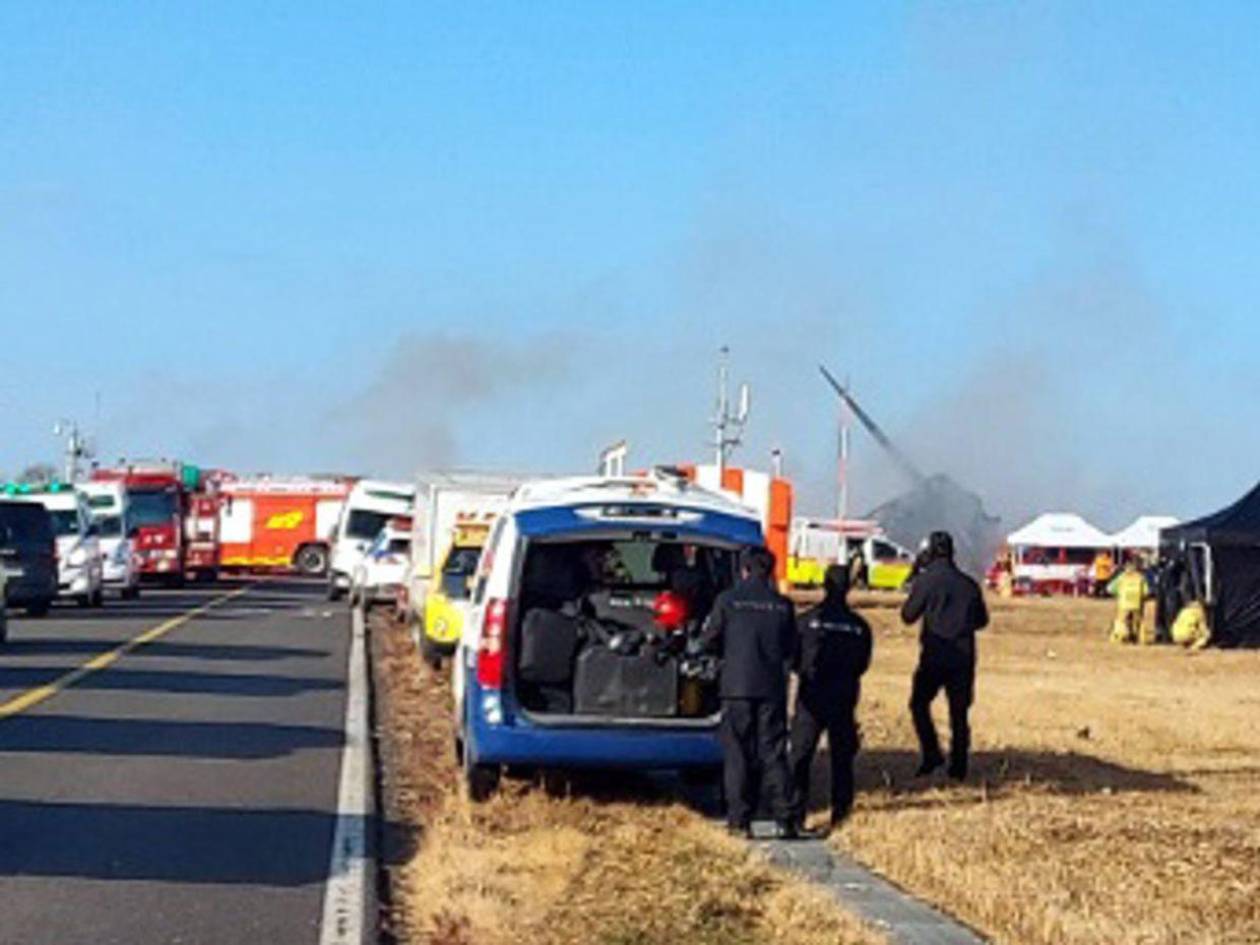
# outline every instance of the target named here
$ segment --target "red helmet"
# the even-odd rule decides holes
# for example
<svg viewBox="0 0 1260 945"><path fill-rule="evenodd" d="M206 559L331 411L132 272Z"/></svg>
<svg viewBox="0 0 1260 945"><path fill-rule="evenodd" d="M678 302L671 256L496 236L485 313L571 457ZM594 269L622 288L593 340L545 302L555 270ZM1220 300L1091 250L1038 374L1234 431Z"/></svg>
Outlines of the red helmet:
<svg viewBox="0 0 1260 945"><path fill-rule="evenodd" d="M689 609L686 600L678 594L672 591L666 590L658 594L653 603L654 622L662 629L666 631L674 631L682 628L689 616Z"/></svg>

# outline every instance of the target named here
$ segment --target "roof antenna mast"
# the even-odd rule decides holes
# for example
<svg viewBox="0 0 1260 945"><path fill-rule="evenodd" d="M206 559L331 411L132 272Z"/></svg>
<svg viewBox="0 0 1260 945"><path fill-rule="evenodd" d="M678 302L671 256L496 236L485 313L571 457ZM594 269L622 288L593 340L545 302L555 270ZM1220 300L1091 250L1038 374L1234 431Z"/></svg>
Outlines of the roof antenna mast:
<svg viewBox="0 0 1260 945"><path fill-rule="evenodd" d="M715 458L720 480L721 474L725 469L730 452L742 443L742 435L749 415L751 398L749 385L745 382L739 386L738 404L733 413L729 393L729 347L723 345L719 351L717 407L713 421Z"/></svg>

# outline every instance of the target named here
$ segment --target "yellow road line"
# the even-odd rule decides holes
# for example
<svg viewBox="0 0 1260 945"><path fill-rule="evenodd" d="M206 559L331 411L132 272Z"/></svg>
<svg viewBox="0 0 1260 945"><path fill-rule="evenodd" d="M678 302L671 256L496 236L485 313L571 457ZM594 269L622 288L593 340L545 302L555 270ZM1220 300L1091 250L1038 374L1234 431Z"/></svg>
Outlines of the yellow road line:
<svg viewBox="0 0 1260 945"><path fill-rule="evenodd" d="M156 640L200 615L227 601L243 595L251 589L252 585L225 594L182 614L146 630L112 650L98 654L77 668L66 673L51 682L31 689L0 705L0 719L8 718L23 712L49 699L94 672L107 668L131 651Z"/></svg>

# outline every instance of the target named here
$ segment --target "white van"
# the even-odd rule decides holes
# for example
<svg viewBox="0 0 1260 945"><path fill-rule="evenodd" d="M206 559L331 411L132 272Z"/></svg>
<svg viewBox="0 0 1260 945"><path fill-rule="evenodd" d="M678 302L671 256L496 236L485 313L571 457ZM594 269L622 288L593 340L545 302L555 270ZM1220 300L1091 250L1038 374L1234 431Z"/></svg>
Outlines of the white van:
<svg viewBox="0 0 1260 945"><path fill-rule="evenodd" d="M103 601L103 575L99 528L92 520L86 496L74 486L55 484L15 496L19 500L35 502L44 506L51 517L56 544L59 598L75 600L80 606L99 606Z"/></svg>
<svg viewBox="0 0 1260 945"><path fill-rule="evenodd" d="M104 587L110 590L116 590L123 599L136 599L140 593L139 567L134 555L126 489L120 481L84 482L77 487L86 497L91 517L98 528Z"/></svg>
<svg viewBox="0 0 1260 945"><path fill-rule="evenodd" d="M391 519L412 516L415 499L415 488L412 484L372 480L359 480L347 497L332 536L327 592L329 600L337 600L347 592L351 585L351 577L372 543Z"/></svg>

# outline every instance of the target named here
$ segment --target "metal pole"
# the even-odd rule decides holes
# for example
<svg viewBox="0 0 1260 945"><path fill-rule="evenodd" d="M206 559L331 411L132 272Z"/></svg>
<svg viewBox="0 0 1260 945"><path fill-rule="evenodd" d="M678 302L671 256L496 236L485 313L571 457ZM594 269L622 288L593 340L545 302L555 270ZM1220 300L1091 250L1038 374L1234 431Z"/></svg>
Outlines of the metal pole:
<svg viewBox="0 0 1260 945"><path fill-rule="evenodd" d="M715 462L718 469L719 483L726 464L727 442L726 432L729 408L727 387L728 383L728 369L727 360L730 348L723 346L719 353L717 411L715 429Z"/></svg>
<svg viewBox="0 0 1260 945"><path fill-rule="evenodd" d="M849 495L848 482L850 446L849 432L850 428L850 413L847 401L842 398L840 406L839 433L838 488L837 518L842 521L848 520L849 506ZM846 379L846 389L850 389L848 377Z"/></svg>

